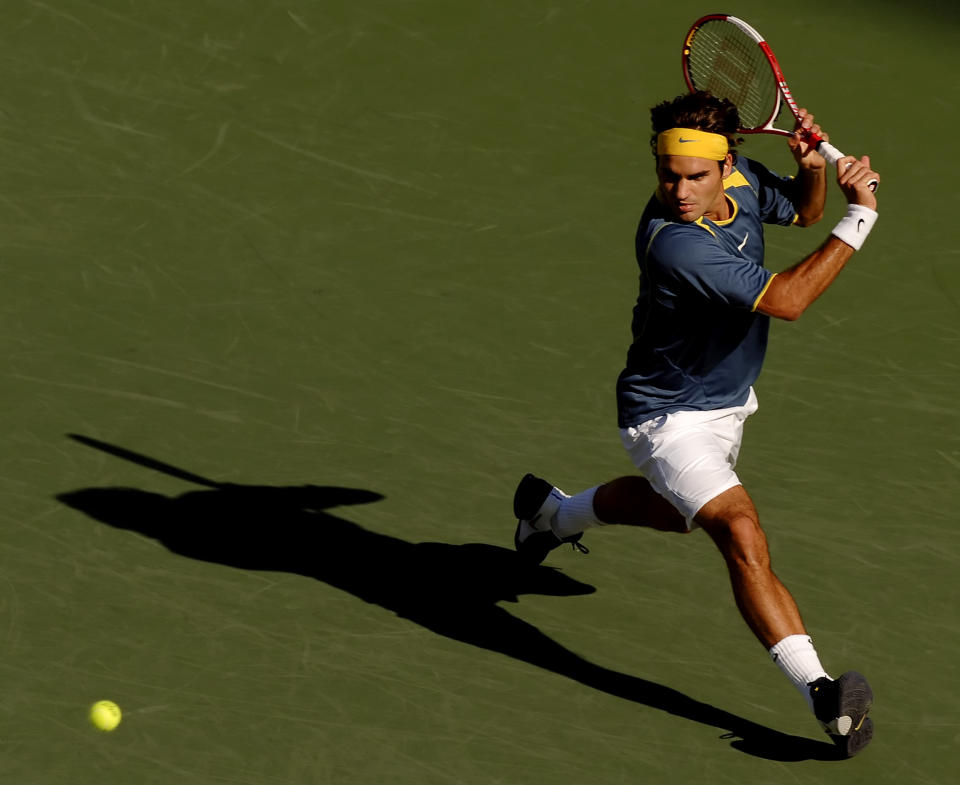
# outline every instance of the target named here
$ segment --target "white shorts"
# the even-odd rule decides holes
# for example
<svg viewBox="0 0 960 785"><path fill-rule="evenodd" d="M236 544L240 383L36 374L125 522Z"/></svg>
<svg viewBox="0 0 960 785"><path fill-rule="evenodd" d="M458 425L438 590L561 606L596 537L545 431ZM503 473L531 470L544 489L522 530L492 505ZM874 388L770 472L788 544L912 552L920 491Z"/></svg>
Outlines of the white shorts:
<svg viewBox="0 0 960 785"><path fill-rule="evenodd" d="M621 439L634 464L657 492L669 501L686 518L688 529L695 528L694 516L709 501L730 488L741 484L734 470L741 445L744 421L759 408L756 396L751 387L748 399L743 406L707 411L683 411L658 416L634 426L621 429Z"/></svg>

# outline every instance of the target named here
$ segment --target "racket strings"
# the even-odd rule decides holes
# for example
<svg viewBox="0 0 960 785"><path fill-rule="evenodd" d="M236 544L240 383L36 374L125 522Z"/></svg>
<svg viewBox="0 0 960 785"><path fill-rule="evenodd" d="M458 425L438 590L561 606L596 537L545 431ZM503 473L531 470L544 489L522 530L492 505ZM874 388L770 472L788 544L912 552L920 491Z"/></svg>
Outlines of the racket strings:
<svg viewBox="0 0 960 785"><path fill-rule="evenodd" d="M775 78L766 57L755 41L730 23L705 23L696 33L689 45L688 64L690 78L696 89L709 91L715 96L728 99L736 105L739 111L742 129L760 128L773 119L778 112L778 90Z"/></svg>

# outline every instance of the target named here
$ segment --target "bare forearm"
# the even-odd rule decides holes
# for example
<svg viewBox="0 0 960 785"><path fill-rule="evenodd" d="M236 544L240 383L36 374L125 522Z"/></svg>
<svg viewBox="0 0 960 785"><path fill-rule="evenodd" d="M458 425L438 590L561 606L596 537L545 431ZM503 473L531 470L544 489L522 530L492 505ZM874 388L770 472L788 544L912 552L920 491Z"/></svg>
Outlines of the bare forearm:
<svg viewBox="0 0 960 785"><path fill-rule="evenodd" d="M858 159L846 155L837 162L837 182L848 201L848 212L832 231L830 236L816 251L785 271L774 276L768 283L756 306L756 311L786 320L795 320L829 287L857 249L861 248L877 217L875 188L880 176L871 169L868 156Z"/></svg>
<svg viewBox="0 0 960 785"><path fill-rule="evenodd" d="M795 265L775 276L757 306L757 310L770 316L791 321L797 319L832 283L855 252L853 248L836 237L831 235L818 249Z"/></svg>
<svg viewBox="0 0 960 785"><path fill-rule="evenodd" d="M798 215L797 224L801 226L810 226L820 221L823 216L826 199L826 175L824 167L815 168L800 167L797 175L798 193L796 206Z"/></svg>

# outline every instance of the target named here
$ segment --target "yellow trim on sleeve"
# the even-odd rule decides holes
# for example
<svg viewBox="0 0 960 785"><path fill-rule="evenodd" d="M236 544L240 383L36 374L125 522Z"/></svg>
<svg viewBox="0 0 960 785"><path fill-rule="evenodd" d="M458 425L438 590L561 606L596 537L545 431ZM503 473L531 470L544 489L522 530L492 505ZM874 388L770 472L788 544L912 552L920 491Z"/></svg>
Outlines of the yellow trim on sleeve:
<svg viewBox="0 0 960 785"><path fill-rule="evenodd" d="M768 280L760 293L755 300L751 309L751 312L755 312L762 298L769 288L773 280L777 275L775 272Z"/></svg>

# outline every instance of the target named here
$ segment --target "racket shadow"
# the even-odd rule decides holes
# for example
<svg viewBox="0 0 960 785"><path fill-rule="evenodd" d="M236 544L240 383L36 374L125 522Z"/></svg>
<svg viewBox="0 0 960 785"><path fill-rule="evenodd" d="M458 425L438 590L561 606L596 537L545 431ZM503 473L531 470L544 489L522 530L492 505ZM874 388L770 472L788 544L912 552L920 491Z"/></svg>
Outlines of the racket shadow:
<svg viewBox="0 0 960 785"><path fill-rule="evenodd" d="M780 761L829 760L837 758L831 744L785 734L692 698L670 687L596 665L561 645L534 626L510 614L500 603L516 602L524 594L571 596L593 593L595 589L551 567L524 568L512 550L483 543L456 545L438 542L415 543L371 531L328 512L331 508L376 502L384 497L369 490L310 485L286 487L214 483L118 447L79 438L75 439L155 470L190 479L207 487L174 497L127 487L84 488L56 495L60 502L104 524L154 539L172 552L190 558L242 569L288 572L314 578L448 638L508 656L608 694L719 729L734 748L753 756Z"/></svg>

